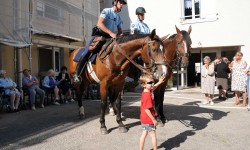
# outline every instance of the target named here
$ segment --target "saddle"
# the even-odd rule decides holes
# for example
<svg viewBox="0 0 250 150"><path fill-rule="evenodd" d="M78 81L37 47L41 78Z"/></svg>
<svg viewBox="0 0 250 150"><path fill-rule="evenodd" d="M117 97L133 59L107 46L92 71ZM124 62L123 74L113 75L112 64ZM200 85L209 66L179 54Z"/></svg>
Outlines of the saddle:
<svg viewBox="0 0 250 150"><path fill-rule="evenodd" d="M96 37L95 37L89 47L89 52L91 53L95 53L99 51L105 43L106 41L106 39L102 36L98 36Z"/></svg>
<svg viewBox="0 0 250 150"><path fill-rule="evenodd" d="M101 50L98 54L99 57L102 62L108 55L109 57L109 55L112 51L115 43L113 41L116 39L111 39L107 41L103 46Z"/></svg>

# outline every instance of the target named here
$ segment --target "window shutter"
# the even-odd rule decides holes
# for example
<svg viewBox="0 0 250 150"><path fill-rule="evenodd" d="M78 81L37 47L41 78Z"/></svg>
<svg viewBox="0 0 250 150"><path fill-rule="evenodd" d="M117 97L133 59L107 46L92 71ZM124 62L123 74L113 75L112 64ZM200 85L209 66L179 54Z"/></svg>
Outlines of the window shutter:
<svg viewBox="0 0 250 150"><path fill-rule="evenodd" d="M218 19L217 15L216 6L216 0L201 0L201 9L200 7L201 11L200 10L201 14L201 19L212 20L210 21L216 20Z"/></svg>

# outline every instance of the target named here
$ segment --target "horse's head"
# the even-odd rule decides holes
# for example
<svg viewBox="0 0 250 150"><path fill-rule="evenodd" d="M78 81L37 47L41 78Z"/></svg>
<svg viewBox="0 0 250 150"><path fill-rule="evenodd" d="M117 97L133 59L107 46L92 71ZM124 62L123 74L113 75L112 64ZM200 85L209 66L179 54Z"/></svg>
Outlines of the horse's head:
<svg viewBox="0 0 250 150"><path fill-rule="evenodd" d="M146 68L150 69L154 74L154 78L157 79L163 74L166 75L167 71L166 65L165 63L164 50L162 41L159 38L156 34L155 29L150 33L149 39L148 37L146 43L143 47L141 54L142 60L144 61Z"/></svg>
<svg viewBox="0 0 250 150"><path fill-rule="evenodd" d="M179 62L182 67L187 67L189 62L188 63L188 58L190 53L192 41L191 42L190 34L192 30L191 26L190 25L188 31L182 30L181 32L175 25L176 29L177 34L175 38L176 42L176 49L178 62L178 64Z"/></svg>

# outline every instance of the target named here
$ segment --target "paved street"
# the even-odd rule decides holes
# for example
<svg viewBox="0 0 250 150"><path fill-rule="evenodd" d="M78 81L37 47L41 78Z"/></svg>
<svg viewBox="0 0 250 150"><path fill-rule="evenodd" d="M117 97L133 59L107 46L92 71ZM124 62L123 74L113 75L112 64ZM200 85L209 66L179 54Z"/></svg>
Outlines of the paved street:
<svg viewBox="0 0 250 150"><path fill-rule="evenodd" d="M77 115L77 103L65 104L58 106L49 106L35 111L27 110L17 114L0 113L0 149L25 149L30 150L37 149L41 150L45 149L66 150L101 150L135 150L139 148L139 140L141 132L139 117L140 93L124 93L122 108L124 119L124 123L129 130L127 133L120 133L114 116L106 115L106 124L109 130L109 135L100 135L99 113L100 111L99 106L100 102L97 100L85 100L84 104L86 111L86 119L80 120ZM204 99L198 87L193 89L189 89L177 91L166 91L164 104L165 114L169 120L164 127L157 127L158 145L160 150L167 149L194 150L247 150L250 143L249 134L250 136L250 112L245 108L233 106L233 98L226 101L216 101L215 106L205 106L199 103ZM151 144L149 136L146 141L145 150L151 149Z"/></svg>

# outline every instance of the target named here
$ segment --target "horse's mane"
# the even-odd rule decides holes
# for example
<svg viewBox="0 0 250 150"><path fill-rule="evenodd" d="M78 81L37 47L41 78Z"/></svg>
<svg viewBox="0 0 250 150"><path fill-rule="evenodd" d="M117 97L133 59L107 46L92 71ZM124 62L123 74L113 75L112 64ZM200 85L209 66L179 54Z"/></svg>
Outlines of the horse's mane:
<svg viewBox="0 0 250 150"><path fill-rule="evenodd" d="M181 31L184 39L187 43L192 43L191 40L191 39L188 32L184 30Z"/></svg>
<svg viewBox="0 0 250 150"><path fill-rule="evenodd" d="M123 43L137 39L143 38L148 36L151 34L132 34L134 35L129 34L131 35L120 36L116 38L116 42L119 43Z"/></svg>
<svg viewBox="0 0 250 150"><path fill-rule="evenodd" d="M183 30L181 32L185 41L188 41L186 42L191 43L191 39L187 31ZM177 34L174 34L170 36L169 39L171 40L175 38Z"/></svg>

